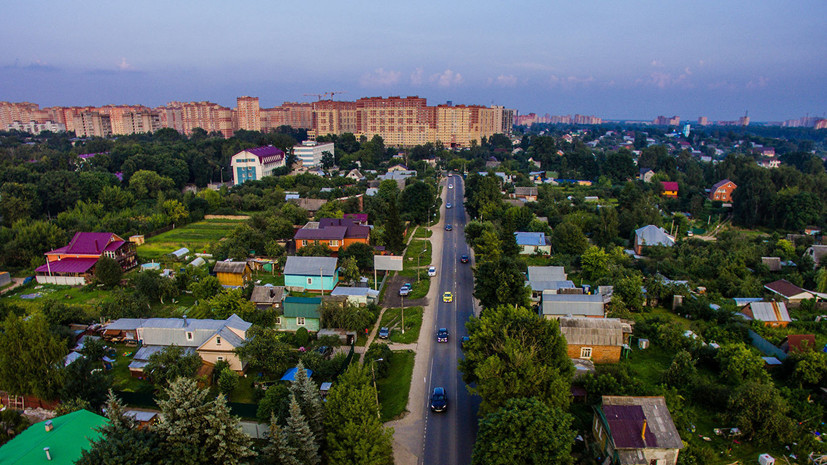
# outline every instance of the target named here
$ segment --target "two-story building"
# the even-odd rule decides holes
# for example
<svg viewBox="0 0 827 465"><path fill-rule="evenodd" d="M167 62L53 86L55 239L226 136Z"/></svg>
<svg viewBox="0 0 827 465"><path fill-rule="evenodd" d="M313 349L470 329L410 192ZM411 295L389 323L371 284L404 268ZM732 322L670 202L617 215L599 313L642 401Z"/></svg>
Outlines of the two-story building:
<svg viewBox="0 0 827 465"><path fill-rule="evenodd" d="M306 328L308 331L317 332L320 328L320 307L323 299L316 297L297 297L289 296L284 299L283 306L283 314L276 319L276 329L283 331L295 331L302 327Z"/></svg>
<svg viewBox="0 0 827 465"><path fill-rule="evenodd" d="M355 243L361 243L368 244L370 236L370 227L358 224L356 220L349 218L338 219L334 218L322 218L317 222L309 222L294 235L295 246L297 251L309 245L326 245L332 252L337 252L342 248L346 248Z"/></svg>
<svg viewBox="0 0 827 465"><path fill-rule="evenodd" d="M83 285L92 280L96 263L104 256L116 260L125 272L137 266L135 245L112 233L77 232L68 245L45 253L46 263L35 270L37 282L42 284Z"/></svg>
<svg viewBox="0 0 827 465"><path fill-rule="evenodd" d="M732 203L732 195L737 186L737 185L728 179L725 179L712 186L709 195L709 199L713 201L720 201L726 203Z"/></svg>
<svg viewBox="0 0 827 465"><path fill-rule="evenodd" d="M310 168L314 168L321 165L324 153L327 152L333 155L335 150L335 146L333 142L327 143L318 143L315 141L305 141L293 147L293 153L297 159L301 161L303 167Z"/></svg>

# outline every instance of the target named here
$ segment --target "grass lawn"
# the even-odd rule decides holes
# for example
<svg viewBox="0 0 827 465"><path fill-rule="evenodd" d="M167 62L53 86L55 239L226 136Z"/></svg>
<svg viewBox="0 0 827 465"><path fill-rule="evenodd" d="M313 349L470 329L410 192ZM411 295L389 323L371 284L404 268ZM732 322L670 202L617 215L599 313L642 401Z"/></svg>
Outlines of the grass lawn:
<svg viewBox="0 0 827 465"><path fill-rule="evenodd" d="M29 310L40 307L43 301L48 299L59 300L68 305L74 305L90 309L110 299L109 291L99 288L89 290L85 287L77 287L47 284L39 284L34 281L28 285L18 288L3 295L2 300L8 302L12 302ZM31 296L32 295L37 296L34 298L22 298L23 295Z"/></svg>
<svg viewBox="0 0 827 465"><path fill-rule="evenodd" d="M417 238L430 238L432 235L432 231L429 229L423 227L419 227L415 233L414 237Z"/></svg>
<svg viewBox="0 0 827 465"><path fill-rule="evenodd" d="M253 274L253 281L255 282L261 280L260 285L269 284L276 286L284 286L285 282L284 274L275 275L263 273L259 274Z"/></svg>
<svg viewBox="0 0 827 465"><path fill-rule="evenodd" d="M420 240L413 240L407 248L403 259L404 263L403 265L404 269L416 269L417 264L421 267L426 267L430 265L431 261L432 247L430 241Z"/></svg>
<svg viewBox="0 0 827 465"><path fill-rule="evenodd" d="M252 375L247 377L240 377L238 385L235 390L231 392L228 400L231 402L246 403L252 404L255 403L253 381L254 377Z"/></svg>
<svg viewBox="0 0 827 465"><path fill-rule="evenodd" d="M144 261L153 260L159 260L168 254L183 247L187 248L193 253L207 251L211 245L225 237L244 220L211 219L189 224L147 239L145 244L137 247L137 253L139 258Z"/></svg>
<svg viewBox="0 0 827 465"><path fill-rule="evenodd" d="M151 383L131 376L128 366L132 360L132 356L138 350L137 347L128 347L122 344L118 344L114 346L116 353L116 360L113 366L112 374L113 376L113 389L121 391L151 393L154 387Z"/></svg>
<svg viewBox="0 0 827 465"><path fill-rule="evenodd" d="M390 332L389 341L396 343L413 343L418 340L422 321L423 307L406 307L404 315L405 319L405 334L401 333L402 319L401 308L392 308L386 309L381 320L380 327L386 327L390 328Z"/></svg>
<svg viewBox="0 0 827 465"><path fill-rule="evenodd" d="M416 229L418 229L418 226L412 223L409 223L408 228L407 228L404 240L407 243L411 236L411 235L415 233Z"/></svg>
<svg viewBox="0 0 827 465"><path fill-rule="evenodd" d="M404 351L394 351L387 377L377 380L378 395L380 404L381 420L384 422L389 421L397 417L404 412L408 400L415 354L413 351L408 350Z"/></svg>

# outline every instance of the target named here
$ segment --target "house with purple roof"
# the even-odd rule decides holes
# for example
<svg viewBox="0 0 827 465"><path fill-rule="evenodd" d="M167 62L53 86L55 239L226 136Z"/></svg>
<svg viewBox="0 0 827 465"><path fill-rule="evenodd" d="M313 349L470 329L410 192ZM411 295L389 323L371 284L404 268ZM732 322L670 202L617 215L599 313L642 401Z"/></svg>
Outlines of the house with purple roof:
<svg viewBox="0 0 827 465"><path fill-rule="evenodd" d="M275 169L286 166L286 157L283 151L271 145L247 149L240 152L234 155L231 160L231 168L234 178L234 184L239 185L249 180L258 180L266 176L270 176Z"/></svg>
<svg viewBox="0 0 827 465"><path fill-rule="evenodd" d="M602 405L594 406L593 435L602 456L600 463L616 465L675 465L680 451L684 446L663 397L602 396Z"/></svg>
<svg viewBox="0 0 827 465"><path fill-rule="evenodd" d="M334 253L355 243L360 242L365 244L369 244L370 231L370 227L358 224L354 219L346 218L339 219L331 218L323 218L318 222L310 222L296 232L294 236L296 251L300 250L303 247L311 245L325 245Z"/></svg>
<svg viewBox="0 0 827 465"><path fill-rule="evenodd" d="M125 240L113 233L77 232L68 245L45 253L46 263L35 270L37 283L43 283L69 285L83 285L92 280L95 266L101 257L107 257L116 260L121 266L124 272L137 266L135 245Z"/></svg>

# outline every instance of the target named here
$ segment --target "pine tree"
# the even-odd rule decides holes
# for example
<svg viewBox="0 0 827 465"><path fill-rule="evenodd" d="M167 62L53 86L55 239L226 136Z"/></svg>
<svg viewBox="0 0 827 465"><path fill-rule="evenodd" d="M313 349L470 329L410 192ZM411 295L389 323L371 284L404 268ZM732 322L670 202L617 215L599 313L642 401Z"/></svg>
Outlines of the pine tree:
<svg viewBox="0 0 827 465"><path fill-rule="evenodd" d="M314 435L301 411L299 404L294 395L291 395L290 410L290 414L287 420L287 425L288 441L295 450L295 457L300 463L308 465L318 465L321 461L318 444Z"/></svg>
<svg viewBox="0 0 827 465"><path fill-rule="evenodd" d="M324 410L320 394L317 386L308 376L302 362L299 361L294 381L290 386L290 391L298 402L302 413L305 417L315 437L316 442L321 448L321 442L324 437Z"/></svg>
<svg viewBox="0 0 827 465"><path fill-rule="evenodd" d="M273 413L270 419L270 427L268 443L263 450L259 458L262 465L302 465L296 458L296 449L289 444L287 433L278 425L277 418Z"/></svg>
<svg viewBox="0 0 827 465"><path fill-rule="evenodd" d="M162 412L162 419L155 429L162 436L165 459L170 463L187 464L220 463L228 465L246 463L245 459L255 455L251 448L252 441L241 429L236 418L231 415L224 396L220 395L213 401L208 400L206 390L199 389L194 380L187 378L178 378L165 390L168 400L159 400L158 404Z"/></svg>

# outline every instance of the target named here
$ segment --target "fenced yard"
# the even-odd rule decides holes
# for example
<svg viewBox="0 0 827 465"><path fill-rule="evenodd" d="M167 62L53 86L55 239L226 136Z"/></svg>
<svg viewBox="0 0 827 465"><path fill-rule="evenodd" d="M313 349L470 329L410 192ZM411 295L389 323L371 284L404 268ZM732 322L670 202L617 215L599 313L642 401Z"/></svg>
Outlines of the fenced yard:
<svg viewBox="0 0 827 465"><path fill-rule="evenodd" d="M138 257L143 261L153 260L158 261L168 254L183 247L187 248L193 253L200 253L207 252L210 246L230 234L238 225L242 224L244 220L219 219L210 219L183 226L147 239L145 244L137 247Z"/></svg>

